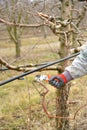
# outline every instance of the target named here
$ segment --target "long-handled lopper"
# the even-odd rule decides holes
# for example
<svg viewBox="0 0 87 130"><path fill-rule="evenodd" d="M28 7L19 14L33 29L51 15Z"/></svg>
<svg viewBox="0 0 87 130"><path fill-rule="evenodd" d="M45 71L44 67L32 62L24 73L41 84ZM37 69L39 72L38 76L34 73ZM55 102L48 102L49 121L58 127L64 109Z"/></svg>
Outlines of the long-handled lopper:
<svg viewBox="0 0 87 130"><path fill-rule="evenodd" d="M26 72L14 77L1 82L0 81L0 86L4 85L11 82L16 80L19 79L23 78L23 77L38 71L42 69L46 68L53 65L64 61L72 58L80 54L80 52L74 54L70 56L68 56L66 57L55 61L47 64L45 65L43 65L33 70Z"/></svg>

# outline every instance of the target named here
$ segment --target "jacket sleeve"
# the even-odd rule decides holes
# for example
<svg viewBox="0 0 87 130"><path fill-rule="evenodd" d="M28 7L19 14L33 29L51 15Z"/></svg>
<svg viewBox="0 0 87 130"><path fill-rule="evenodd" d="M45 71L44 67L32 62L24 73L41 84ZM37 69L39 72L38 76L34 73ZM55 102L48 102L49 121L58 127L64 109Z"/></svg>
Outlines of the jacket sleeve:
<svg viewBox="0 0 87 130"><path fill-rule="evenodd" d="M80 52L80 53L75 59L70 66L66 67L65 70L66 71L68 71L72 77L73 79L78 78L87 74L87 45L85 46L84 46Z"/></svg>

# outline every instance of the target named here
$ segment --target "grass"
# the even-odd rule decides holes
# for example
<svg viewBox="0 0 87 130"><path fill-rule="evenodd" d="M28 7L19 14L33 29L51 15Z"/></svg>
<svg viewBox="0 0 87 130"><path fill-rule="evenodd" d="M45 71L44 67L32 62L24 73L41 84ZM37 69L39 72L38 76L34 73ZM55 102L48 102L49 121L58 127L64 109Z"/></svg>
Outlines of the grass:
<svg viewBox="0 0 87 130"><path fill-rule="evenodd" d="M43 88L39 85L37 83L35 87L32 83L35 77L35 75L40 74L48 74L49 72L39 72L28 76L26 76L24 80L17 80L1 87L0 88L0 130L30 130L29 127L32 130L40 130L44 129L55 130L55 119L50 120L45 114L42 108L41 101L42 98L36 88L41 92L43 91ZM54 59L58 58L57 54L52 52L51 48L49 47L47 43L52 43L51 47L52 46L55 51L54 43L56 43L58 39L53 37L48 37L47 39L43 39L42 37L38 38L34 38L24 39L22 41L22 58L17 61L13 64L24 64L28 63L29 64L30 62L35 63L54 60ZM70 106L70 114L73 115L78 108L85 103L86 99L86 95L87 87L86 88L87 82L87 78L86 76L82 78L72 81L72 86L70 91L69 100L76 101L78 101L77 105L74 105ZM9 61L15 60L14 57L15 53L14 49L14 45L11 43L9 43L10 47L7 46L9 45L5 42L4 41L2 46L2 42L0 42L0 55ZM48 96L46 96L47 105L50 112L55 112L54 103L55 93L56 89L46 83L45 83L48 89L50 90ZM19 72L9 71L1 73L0 74L0 79L1 81L9 78L14 76L15 75L19 75ZM76 119L79 120L83 119L82 113L86 112L84 107L78 114ZM37 44L39 46L35 46L35 48L30 50L32 43L33 45ZM50 72L51 75L52 74L57 72ZM3 54L3 49L5 50Z"/></svg>
<svg viewBox="0 0 87 130"><path fill-rule="evenodd" d="M26 46L29 45L27 46L34 44L40 44L38 45L43 44L49 43L56 42L58 41L58 37L54 36L49 36L45 39L42 37L34 37L24 38L21 40L21 44L22 46ZM14 47L14 43L13 42L9 40L10 41L0 41L0 48L7 48Z"/></svg>

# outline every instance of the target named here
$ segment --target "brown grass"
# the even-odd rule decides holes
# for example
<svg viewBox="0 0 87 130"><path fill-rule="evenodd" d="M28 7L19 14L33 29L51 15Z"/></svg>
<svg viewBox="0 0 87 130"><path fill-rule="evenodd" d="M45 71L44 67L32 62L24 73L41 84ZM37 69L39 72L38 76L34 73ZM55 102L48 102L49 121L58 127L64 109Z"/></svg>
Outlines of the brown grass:
<svg viewBox="0 0 87 130"><path fill-rule="evenodd" d="M41 97L36 88L40 89L39 90L39 91L43 91L42 87L39 85L37 83L35 87L32 83L35 77L35 75L40 74L49 74L47 73L54 74L58 72L39 72L28 76L23 80L17 80L1 87L0 88L0 130L43 130L47 129L51 130L55 130L55 119L51 119L51 120L46 116L43 110L41 103ZM3 43L3 47L0 42L0 55L4 58L10 63L17 64L37 63L49 61L57 59L58 57L57 53L54 53L58 46L57 39L53 40L54 37L49 37L45 40L42 38L36 40L36 38L32 38L29 42L29 39L24 39L22 42L22 54L21 58L17 59L15 59L15 54L14 45L9 43L8 47L7 43ZM70 113L71 118L79 108L86 103L87 99L87 76L84 77L80 78L72 81L72 86L70 91L69 100L71 101L75 101L78 103L69 105ZM82 130L86 128L87 128L86 122L87 120L87 107L83 107L77 114L75 120L73 121L70 120L71 130L73 130L73 127L78 130ZM56 108L52 106L54 106L55 93L56 89L51 86L47 83L45 83L45 84L50 91L48 95L46 100L48 105L48 109L54 114ZM0 74L0 79L1 81L9 78L19 74L19 72L9 71L1 73ZM15 61L14 63L11 61Z"/></svg>

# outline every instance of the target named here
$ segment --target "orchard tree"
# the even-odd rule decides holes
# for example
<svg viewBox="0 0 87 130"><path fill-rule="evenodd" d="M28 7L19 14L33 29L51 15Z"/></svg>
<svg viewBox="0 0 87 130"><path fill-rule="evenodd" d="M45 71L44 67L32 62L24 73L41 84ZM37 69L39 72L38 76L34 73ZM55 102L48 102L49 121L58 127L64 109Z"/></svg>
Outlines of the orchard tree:
<svg viewBox="0 0 87 130"><path fill-rule="evenodd" d="M29 27L27 26L20 26L19 24L30 24L30 13L29 15L30 9L28 8L32 5L29 4L32 3L28 0L23 1L17 0L5 0L7 1L2 0L0 4L1 6L0 18L5 20L6 21L8 22L4 22L6 24L7 30L9 34L11 40L14 42L16 51L16 57L20 57L21 53L21 37L24 27ZM12 26L10 23L13 23L14 25L18 24L19 26ZM2 19L1 22L3 22L3 21ZM8 23L9 22L9 25Z"/></svg>
<svg viewBox="0 0 87 130"><path fill-rule="evenodd" d="M3 1L3 7L1 11L1 18L5 19L7 21L13 22L15 25L18 21L18 23L21 23L22 19L22 14L23 10L22 9L22 5L20 3L19 4L17 0L13 1L15 0L12 0L8 1ZM21 40L20 38L21 34L21 28L20 27L12 26L7 25L6 28L7 26L7 30L9 34L11 40L15 43L16 53L16 57L19 57L20 55Z"/></svg>
<svg viewBox="0 0 87 130"><path fill-rule="evenodd" d="M76 48L72 50L74 51L78 51L78 46L80 46L82 45L82 41L81 40L85 39L84 35L81 34L87 30L82 29L81 31L81 27L85 27L87 26L84 21L86 14L87 6L86 8L85 3L79 3L77 2L79 1L69 0L61 0L59 1L62 3L58 4L59 8L59 13L58 17L54 17L57 15L55 13L54 16L51 16L45 15L42 13L39 14L42 19L44 19L49 26L53 32L53 33L59 37L60 45L60 49L58 53L60 56L60 58L62 58L70 54L72 48ZM56 130L70 130L69 121L69 112L67 103L69 95L70 86L72 85L68 84L67 83L66 87L62 88L58 90L57 91L57 97L56 112L56 116L59 117L66 117L64 118L56 118ZM62 68L62 70L61 72L57 72L59 73L63 72L65 67L69 65L69 61L66 61L61 64ZM55 3L51 5L51 10L53 7L57 7L57 3ZM79 5L79 7L78 8L78 3ZM84 5L82 6L81 4L82 4ZM51 14L51 11L50 12Z"/></svg>

